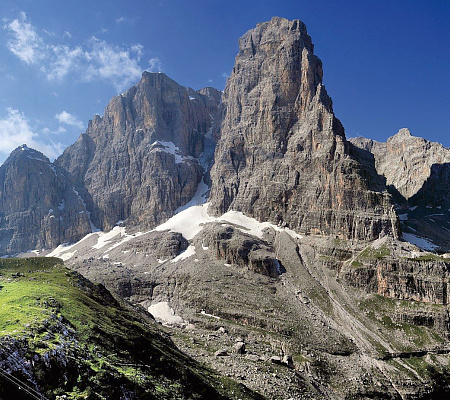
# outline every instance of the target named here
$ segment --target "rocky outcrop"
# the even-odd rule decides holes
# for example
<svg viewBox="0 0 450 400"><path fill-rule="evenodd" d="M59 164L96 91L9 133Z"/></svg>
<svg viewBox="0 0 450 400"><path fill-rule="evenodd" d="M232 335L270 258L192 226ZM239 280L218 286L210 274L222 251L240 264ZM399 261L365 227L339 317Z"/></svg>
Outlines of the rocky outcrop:
<svg viewBox="0 0 450 400"><path fill-rule="evenodd" d="M52 248L63 242L72 242L78 240L91 230L88 213L76 190L71 186L63 170L53 164L41 153L23 145L14 150L6 161L0 168L0 252L12 254L33 249Z"/></svg>
<svg viewBox="0 0 450 400"><path fill-rule="evenodd" d="M426 239L425 245L427 249L432 249L443 253L450 252L450 239L448 223L450 215L450 150L437 143L430 142L421 138L412 136L408 129L401 129L397 134L389 138L386 143L379 142L363 138L349 139L359 149L359 153L372 158L372 163L378 175L382 176L388 189L395 199L400 217L402 230L406 239L421 244L422 238Z"/></svg>
<svg viewBox="0 0 450 400"><path fill-rule="evenodd" d="M387 257L389 258L373 259L368 263L364 262L354 261L341 271L341 276L350 284L365 290L370 293L376 293L385 297L406 300L411 300L429 303L447 305L450 301L450 261L443 259L417 259L395 258Z"/></svg>
<svg viewBox="0 0 450 400"><path fill-rule="evenodd" d="M226 87L221 108L222 123L216 137L220 136L215 155L215 164L212 169L211 210L218 215L230 209L241 211L260 220L286 225L300 233L334 235L345 238L372 239L384 234L397 234L397 223L389 195L373 188L369 179L365 178L363 166L354 158L340 121L334 116L331 100L322 83L322 63L314 54L313 44L302 21L273 18L246 33L239 41L239 50L233 70Z"/></svg>
<svg viewBox="0 0 450 400"><path fill-rule="evenodd" d="M227 264L236 264L242 267L246 267L251 271L274 277L279 275L281 267L279 262L274 256L273 250L265 241L241 232L232 226L227 224L215 223L209 223L203 230L202 234L199 239L202 243L196 243L206 249L210 249L216 258L224 260Z"/></svg>
<svg viewBox="0 0 450 400"><path fill-rule="evenodd" d="M203 172L197 160L204 150L204 136L212 124L211 113L217 105L214 89L204 90L206 95L195 92L195 96L187 89L179 85L164 74L144 72L140 82L124 93L113 98L107 107L103 117L97 116L90 122L87 130L74 145L69 147L55 163L68 171L72 180L85 200L94 224L104 230L110 229L120 220L128 219L128 223L148 227L154 226L172 215L175 210L189 201L195 193Z"/></svg>
<svg viewBox="0 0 450 400"><path fill-rule="evenodd" d="M450 203L450 193L448 189L450 182L450 150L437 143L431 142L419 137L412 136L409 130L404 128L384 143L360 137L349 139L354 145L373 154L377 172L386 178L386 185L412 204L423 203L427 205L440 205L444 202Z"/></svg>

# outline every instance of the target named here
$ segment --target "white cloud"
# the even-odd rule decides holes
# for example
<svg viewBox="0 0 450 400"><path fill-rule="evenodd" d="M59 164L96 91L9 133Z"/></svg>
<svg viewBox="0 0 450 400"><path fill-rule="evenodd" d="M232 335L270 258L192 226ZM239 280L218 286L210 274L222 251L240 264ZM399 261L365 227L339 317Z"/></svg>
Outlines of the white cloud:
<svg viewBox="0 0 450 400"><path fill-rule="evenodd" d="M69 72L77 70L83 61L84 55L82 50L80 47L70 48L64 45L60 45L56 46L49 46L48 58L50 62L42 66L41 70L46 73L48 80L63 80Z"/></svg>
<svg viewBox="0 0 450 400"><path fill-rule="evenodd" d="M33 131L23 113L20 113L17 109L7 108L8 115L2 119L0 117L0 153L7 155L14 149L23 144L42 152L51 159L53 159L63 152L64 146L60 143L50 142L50 145L39 140L39 135L34 132Z"/></svg>
<svg viewBox="0 0 450 400"><path fill-rule="evenodd" d="M22 12L20 20L16 19L5 26L6 29L13 33L13 38L7 42L8 49L19 58L28 64L32 64L36 63L46 56L42 53L45 47L42 39L37 33L33 26L28 22L26 13Z"/></svg>
<svg viewBox="0 0 450 400"><path fill-rule="evenodd" d="M143 47L140 45L134 45L129 49L122 49L116 46L111 45L106 42L95 37L92 37L89 42L90 49L84 53L85 59L87 62L84 78L87 82L98 78L107 80L113 83L117 90L121 91L126 88L132 83L140 78L143 69L139 65Z"/></svg>
<svg viewBox="0 0 450 400"><path fill-rule="evenodd" d="M118 46L108 43L93 36L81 46L69 46L61 44L46 43L38 34L35 28L28 22L26 14L22 13L20 18L6 24L4 28L9 32L11 38L8 42L8 49L19 58L28 64L38 65L40 70L45 74L48 80L63 81L68 75L85 82L99 79L107 81L115 86L116 90L121 91L139 79L143 70L139 64L144 52L143 45L135 44L128 46ZM160 71L162 67L160 60L156 57L149 61L150 69ZM70 32L64 32L63 37L71 37ZM56 40L50 35L46 40Z"/></svg>
<svg viewBox="0 0 450 400"><path fill-rule="evenodd" d="M55 115L55 117L60 123L77 127L77 128L81 129L85 126L84 125L81 120L80 120L75 116L66 111L62 111L61 113Z"/></svg>
<svg viewBox="0 0 450 400"><path fill-rule="evenodd" d="M135 22L135 20L134 18L124 17L122 16L118 18L114 21L118 24L128 23L131 24Z"/></svg>
<svg viewBox="0 0 450 400"><path fill-rule="evenodd" d="M148 70L151 72L161 72L163 68L162 69L162 64L158 57L154 57L149 60L149 65Z"/></svg>

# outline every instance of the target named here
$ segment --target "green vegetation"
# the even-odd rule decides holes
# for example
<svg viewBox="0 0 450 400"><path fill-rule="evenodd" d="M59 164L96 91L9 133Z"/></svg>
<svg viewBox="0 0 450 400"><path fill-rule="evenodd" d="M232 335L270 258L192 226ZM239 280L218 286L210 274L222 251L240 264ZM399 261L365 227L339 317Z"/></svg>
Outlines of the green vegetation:
<svg viewBox="0 0 450 400"><path fill-rule="evenodd" d="M418 257L412 258L407 258L407 260L412 261L433 261L444 262L450 264L450 259L448 258L443 257L436 254L433 254L429 253L431 254L426 254Z"/></svg>
<svg viewBox="0 0 450 400"><path fill-rule="evenodd" d="M34 258L30 259L0 259L0 342L3 348L10 346L19 349L18 359L34 361L32 374L42 393L49 399L64 393L69 399L98 399L123 398L125 393L130 392L143 399L228 398L259 398L244 387L229 380L224 381L213 372L200 366L177 350L170 340L161 335L148 315L118 302L102 285L96 285L64 267L61 260L52 258ZM15 375L24 382L29 378L22 371L16 371ZM233 397L227 392L230 387L233 391Z"/></svg>
<svg viewBox="0 0 450 400"><path fill-rule="evenodd" d="M370 246L365 248L357 257L359 259L379 259L390 256L390 250L386 244L384 244L378 248L375 248Z"/></svg>

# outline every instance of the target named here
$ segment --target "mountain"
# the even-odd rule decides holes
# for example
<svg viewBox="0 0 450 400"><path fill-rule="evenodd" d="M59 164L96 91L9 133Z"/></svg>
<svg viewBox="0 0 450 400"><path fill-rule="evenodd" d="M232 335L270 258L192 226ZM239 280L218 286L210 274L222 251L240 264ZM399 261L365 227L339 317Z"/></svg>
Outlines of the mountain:
<svg viewBox="0 0 450 400"><path fill-rule="evenodd" d="M93 224L103 230L109 230L119 221L127 220L129 225L152 227L170 217L177 208L189 202L196 192L204 171L198 161L205 148L205 136L211 127L219 96L215 89L209 88L197 93L179 85L164 74L144 72L140 82L124 93L113 98L107 106L103 117L97 116L90 122L86 132L56 160L55 164L67 171L71 181L86 202Z"/></svg>
<svg viewBox="0 0 450 400"><path fill-rule="evenodd" d="M120 297L144 307L170 330L174 342L185 352L224 375L232 377L267 398L344 399L348 398L423 399L444 398L450 391L449 353L449 305L450 264L448 256L426 252L401 238L394 201L397 197L388 193L385 179L377 169L374 155L346 140L341 126L332 112L331 101L322 87L320 62L312 53L312 45L302 22L274 18L250 31L240 39L240 50L212 129L213 137L218 141L211 176L212 189L209 203L187 206L159 226L136 232L120 225L108 232L96 232L69 246L59 246L50 255L63 258L68 266L96 282L101 282Z"/></svg>
<svg viewBox="0 0 450 400"><path fill-rule="evenodd" d="M378 174L384 178L387 187L396 201L405 237L420 243L420 238L424 238L428 243L428 248L444 252L450 252L450 190L450 150L438 143L434 143L418 137L412 136L408 129L401 129L398 133L388 139L386 143L379 142L363 138L349 139L352 143L364 152L368 152L372 155L374 166ZM418 235L419 239L414 238Z"/></svg>
<svg viewBox="0 0 450 400"><path fill-rule="evenodd" d="M227 82L221 107L222 120L212 173L211 210L218 215L231 209L240 211L259 220L285 225L300 233L311 234L334 235L344 238L373 239L386 234L398 235L396 217L389 195L384 191L374 187L364 175L362 164L353 156L342 125L333 113L332 102L322 83L322 63L314 53L313 45L303 23L274 17L271 21L259 24L239 39L239 50L232 73Z"/></svg>
<svg viewBox="0 0 450 400"><path fill-rule="evenodd" d="M145 310L155 318L177 347L199 363L217 372L227 396L260 396L267 399L386 399L419 400L447 398L450 392L450 255L427 250L438 250L431 224L441 218L443 236L448 223L445 186L447 160L437 158L444 149L401 132L382 162L377 152L382 144L348 141L322 83L322 67L303 22L275 18L257 25L240 39L239 54L223 95L213 89L195 90L181 87L165 75L144 73L141 81L125 93L112 99L103 117L96 116L86 131L53 165L63 185L81 201L88 234L74 243L65 243L41 253L64 260L66 267L92 281L80 287L102 284L114 296ZM118 306L102 309L88 301L88 308L100 311L94 314L75 301L73 326L84 323L108 343L126 342L128 350L115 355L122 356L118 379L131 380L123 365L134 364L148 347L130 328ZM4 287L17 279L33 288L36 276L22 270L5 274ZM184 380L169 384L166 371L162 371L163 394L184 393ZM405 175L419 173L423 182L406 198L418 179L408 179L396 189L393 185L404 180L397 174L406 169ZM57 302L64 305L79 295L62 284L63 295ZM413 213L429 211L430 224L413 224ZM139 384L126 387L151 389L145 376ZM24 206L34 210L41 199L34 198ZM32 172L25 188L33 188L35 178ZM123 390L107 376L113 390ZM421 236L425 226L430 226L429 236ZM23 318L2 318L14 324ZM52 180L48 193L59 187ZM74 284L73 276L66 270L68 282ZM380 170L383 162L396 164ZM209 386L225 395L215 383Z"/></svg>
<svg viewBox="0 0 450 400"><path fill-rule="evenodd" d="M189 88L182 87L162 73L155 74L144 72L141 81L124 93L113 98L106 108L104 117L96 116L89 124L87 131L53 163L42 154L24 145L16 149L0 168L0 254L13 254L35 249L53 248L62 243L73 242L98 229L109 230L119 222L127 220L127 226L152 227L172 216L176 209L188 203L196 193L205 171L210 166L214 150L214 142L209 132L221 95L215 88L204 88L197 92Z"/></svg>
<svg viewBox="0 0 450 400"><path fill-rule="evenodd" d="M63 170L49 161L50 160L41 153L24 145L13 151L6 161L0 168L0 249L2 254L12 254L29 250L54 247L63 242L73 242L82 238L86 233L91 231L89 220L89 215L83 202L76 190L71 186Z"/></svg>

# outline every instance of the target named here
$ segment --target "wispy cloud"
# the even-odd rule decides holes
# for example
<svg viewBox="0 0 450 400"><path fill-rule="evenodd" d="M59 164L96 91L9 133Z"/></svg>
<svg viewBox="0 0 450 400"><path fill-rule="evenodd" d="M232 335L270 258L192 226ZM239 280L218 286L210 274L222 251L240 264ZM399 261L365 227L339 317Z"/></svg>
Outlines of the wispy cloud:
<svg viewBox="0 0 450 400"><path fill-rule="evenodd" d="M23 144L27 144L28 146L40 151L51 159L55 158L62 153L64 146L60 143L50 142L50 144L41 141L38 134L34 132L24 114L15 109L9 108L7 110L7 116L4 118L0 118L0 153L7 155L14 149Z"/></svg>
<svg viewBox="0 0 450 400"><path fill-rule="evenodd" d="M154 57L149 60L149 64L148 69L150 72L161 72L163 69L162 63L158 57Z"/></svg>
<svg viewBox="0 0 450 400"><path fill-rule="evenodd" d="M127 87L134 81L139 79L143 70L139 65L142 56L143 48L140 44L133 45L128 49L121 48L108 44L106 41L93 37L88 41L89 50L84 52L84 58L86 62L84 74L84 80L89 81L99 78L111 81L115 86L117 90L121 90Z"/></svg>
<svg viewBox="0 0 450 400"><path fill-rule="evenodd" d="M62 81L69 75L81 81L104 80L109 82L115 86L116 90L121 91L140 78L143 69L140 65L144 52L143 45L135 44L128 46L118 46L108 43L93 36L80 46L69 46L64 44L47 43L28 20L26 13L22 12L20 18L7 22L4 28L10 33L10 39L7 43L8 49L27 64L38 65L40 70L44 73L48 80L57 81ZM156 57L149 60L149 70L162 71L161 61ZM70 32L64 32L63 37L71 37ZM54 39L50 36L47 40Z"/></svg>
<svg viewBox="0 0 450 400"><path fill-rule="evenodd" d="M43 59L45 56L41 51L44 44L42 38L37 33L35 29L27 20L26 13L22 12L21 15L21 19L15 19L4 27L12 33L12 39L7 42L8 49L19 58L28 64L33 64Z"/></svg>
<svg viewBox="0 0 450 400"><path fill-rule="evenodd" d="M83 122L77 118L77 117L70 113L64 110L60 113L55 115L55 117L60 123L77 127L77 128L82 129L84 126Z"/></svg>
<svg viewBox="0 0 450 400"><path fill-rule="evenodd" d="M118 24L122 24L126 23L131 24L135 22L135 20L136 19L132 18L122 16L118 18L114 21Z"/></svg>

